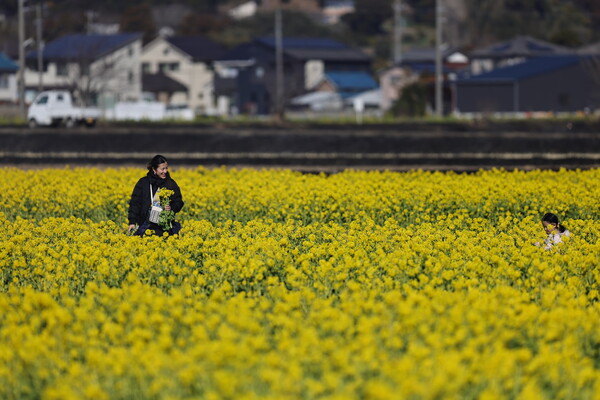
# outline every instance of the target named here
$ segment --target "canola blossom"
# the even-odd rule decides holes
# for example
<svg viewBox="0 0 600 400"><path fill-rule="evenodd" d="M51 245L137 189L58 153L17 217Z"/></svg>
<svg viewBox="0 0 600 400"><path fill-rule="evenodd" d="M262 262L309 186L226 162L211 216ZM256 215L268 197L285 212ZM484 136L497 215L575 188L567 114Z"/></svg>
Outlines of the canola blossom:
<svg viewBox="0 0 600 400"><path fill-rule="evenodd" d="M491 170L472 173L347 171L333 175L300 173L286 170L175 169L172 173L182 190L185 207L177 218L183 225L179 235L141 238L126 235L127 203L133 186L143 171L136 169L59 168L30 171L4 167L0 198L0 399L13 399L600 399L600 201L600 170L520 171ZM533 244L545 240L540 218L546 212L554 212L573 234L548 251Z"/></svg>

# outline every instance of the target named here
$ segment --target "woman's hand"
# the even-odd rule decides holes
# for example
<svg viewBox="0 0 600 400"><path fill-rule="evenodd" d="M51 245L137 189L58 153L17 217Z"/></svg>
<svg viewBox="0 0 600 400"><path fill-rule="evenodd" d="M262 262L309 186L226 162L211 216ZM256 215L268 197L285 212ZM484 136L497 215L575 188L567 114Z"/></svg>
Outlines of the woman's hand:
<svg viewBox="0 0 600 400"><path fill-rule="evenodd" d="M130 224L128 229L128 233L130 233L135 229L136 225L134 224Z"/></svg>

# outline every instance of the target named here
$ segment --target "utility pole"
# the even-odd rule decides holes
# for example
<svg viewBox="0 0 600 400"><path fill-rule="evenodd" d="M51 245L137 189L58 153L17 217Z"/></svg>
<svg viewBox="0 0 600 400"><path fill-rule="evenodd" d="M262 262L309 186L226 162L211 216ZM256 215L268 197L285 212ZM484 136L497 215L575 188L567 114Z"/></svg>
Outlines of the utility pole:
<svg viewBox="0 0 600 400"><path fill-rule="evenodd" d="M442 16L443 12L441 2L443 0L436 0L436 29L435 52L435 115L442 118L443 112L442 83L443 83L442 62Z"/></svg>
<svg viewBox="0 0 600 400"><path fill-rule="evenodd" d="M97 14L95 11L88 10L85 14L86 14L86 32L88 35L92 33L92 26L94 18L98 15Z"/></svg>
<svg viewBox="0 0 600 400"><path fill-rule="evenodd" d="M37 54L38 76L38 93L42 92L43 88L43 53L44 45L42 37L42 6L39 2L36 7L36 29L37 37L36 41L37 45Z"/></svg>
<svg viewBox="0 0 600 400"><path fill-rule="evenodd" d="M24 14L24 0L18 0L18 38L19 66L17 82L18 90L18 97L19 113L21 117L25 118L25 91L24 76L25 64L24 45L25 37Z"/></svg>
<svg viewBox="0 0 600 400"><path fill-rule="evenodd" d="M402 0L394 0L394 42L393 57L394 67L400 64L402 60L402 19L401 15L402 7Z"/></svg>
<svg viewBox="0 0 600 400"><path fill-rule="evenodd" d="M282 33L282 16L281 7L280 3L275 12L275 30L276 64L276 114L278 119L282 120L284 112L283 101L283 86L284 82L283 71L283 56Z"/></svg>

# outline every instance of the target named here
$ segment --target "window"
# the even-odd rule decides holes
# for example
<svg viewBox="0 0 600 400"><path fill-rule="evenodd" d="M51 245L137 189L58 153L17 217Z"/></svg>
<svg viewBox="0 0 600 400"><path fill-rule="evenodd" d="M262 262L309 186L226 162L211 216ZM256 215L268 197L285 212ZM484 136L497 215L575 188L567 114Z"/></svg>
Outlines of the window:
<svg viewBox="0 0 600 400"><path fill-rule="evenodd" d="M7 87L8 89L8 75L6 74L0 74L0 88L6 89Z"/></svg>
<svg viewBox="0 0 600 400"><path fill-rule="evenodd" d="M59 76L67 76L68 74L67 64L63 62L58 62L56 65L56 75Z"/></svg>
<svg viewBox="0 0 600 400"><path fill-rule="evenodd" d="M128 48L128 56L131 57L133 56L134 52L133 47L131 46L129 47Z"/></svg>
<svg viewBox="0 0 600 400"><path fill-rule="evenodd" d="M146 62L145 62L143 63L142 64L142 72L145 73L150 73L150 63Z"/></svg>
<svg viewBox="0 0 600 400"><path fill-rule="evenodd" d="M41 98L37 99L39 100L35 103L39 105L47 104L48 102L48 96L46 95L47 96L42 96Z"/></svg>
<svg viewBox="0 0 600 400"><path fill-rule="evenodd" d="M179 71L179 63L177 62L171 62L169 63L159 63L159 70L160 72Z"/></svg>
<svg viewBox="0 0 600 400"><path fill-rule="evenodd" d="M134 75L132 71L129 71L128 74L128 82L129 84L133 84L134 79Z"/></svg>
<svg viewBox="0 0 600 400"><path fill-rule="evenodd" d="M399 86L402 82L402 77L399 75L394 75L390 76L390 84L393 86Z"/></svg>
<svg viewBox="0 0 600 400"><path fill-rule="evenodd" d="M57 102L63 102L64 100L64 96L62 94L58 94L57 97Z"/></svg>

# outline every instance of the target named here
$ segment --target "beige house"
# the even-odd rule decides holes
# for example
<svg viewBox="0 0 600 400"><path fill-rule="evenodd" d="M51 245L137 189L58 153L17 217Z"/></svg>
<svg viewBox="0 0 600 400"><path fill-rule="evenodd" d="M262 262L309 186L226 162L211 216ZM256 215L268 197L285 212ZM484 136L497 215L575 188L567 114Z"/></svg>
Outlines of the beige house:
<svg viewBox="0 0 600 400"><path fill-rule="evenodd" d="M27 54L24 75L26 94L26 100L32 100L41 84L42 90L57 89L65 89L70 91L84 104L109 108L119 101L133 101L142 99L140 60L142 45L141 34L114 34L110 35L96 34L74 34L64 36L47 44L42 53L43 67L42 71L38 71L38 59L36 50Z"/></svg>
<svg viewBox="0 0 600 400"><path fill-rule="evenodd" d="M221 46L202 36L174 36L170 37L158 37L143 47L142 55L142 66L143 80L149 84L144 86L144 92L153 93L158 100L170 105L186 105L192 109L196 115L214 115L216 111L214 88L214 79L213 62L223 54L224 50Z"/></svg>

